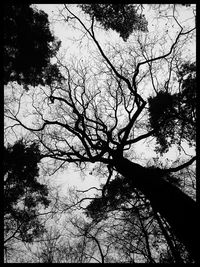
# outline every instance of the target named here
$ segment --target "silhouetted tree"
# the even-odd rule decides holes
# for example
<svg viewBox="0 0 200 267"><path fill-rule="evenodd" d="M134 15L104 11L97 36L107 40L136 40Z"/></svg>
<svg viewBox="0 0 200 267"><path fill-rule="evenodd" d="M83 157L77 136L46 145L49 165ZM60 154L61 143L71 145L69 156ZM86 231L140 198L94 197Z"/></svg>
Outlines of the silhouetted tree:
<svg viewBox="0 0 200 267"><path fill-rule="evenodd" d="M116 32L120 34L120 37L122 37L124 41L128 41L127 40L132 32L136 30L145 31L147 31L147 20L146 20L144 15L142 14L138 14L138 8L142 9L142 4L139 8L138 5L128 4L82 4L80 6L85 13L89 14L91 18L95 18L97 22L98 22L103 26L105 30L111 29L116 31Z"/></svg>
<svg viewBox="0 0 200 267"><path fill-rule="evenodd" d="M4 148L4 160L3 164L4 182L4 244L5 252L9 253L9 247L13 240L21 240L25 242L31 242L42 234L45 230L44 226L39 217L38 210L42 207L47 208L50 202L48 198L48 189L46 185L42 184L38 181L39 173L39 169L38 164L40 160L40 152L37 144L26 145L21 139L12 146L10 145Z"/></svg>
<svg viewBox="0 0 200 267"><path fill-rule="evenodd" d="M54 81L59 79L61 76L56 64L51 64L50 59L55 56L60 46L60 41L57 41L50 31L49 26L48 16L45 12L37 10L31 7L31 4L27 3L16 3L12 1L4 3L3 24L4 30L3 34L4 44L4 82L5 86L9 81L14 81L24 85L26 89L28 89L27 85L35 86L39 84L43 85L50 84Z"/></svg>
<svg viewBox="0 0 200 267"><path fill-rule="evenodd" d="M186 62L179 68L181 69L177 72L180 85L180 92L172 94L168 92L168 88L164 88L164 90L157 93L156 97L151 97L148 99L149 103L149 119L151 127L155 130L154 136L155 135L160 146L156 148L160 153L166 152L172 144L179 143L184 139L192 146L196 141L196 64L192 63Z"/></svg>
<svg viewBox="0 0 200 267"><path fill-rule="evenodd" d="M116 230L115 234L109 238L119 249L125 252L131 259L131 255L136 254L142 262L153 263L167 260L172 263L177 263L190 262L191 259L180 243L174 236L168 224L166 224L165 220L160 214L153 210L151 204L141 192L137 190L133 190L129 180L117 174L116 176L108 185L103 187L103 194L101 195L97 194L95 199L91 201L87 207L85 212L88 217L92 219L94 223L108 221L108 226L110 217L115 217L115 224L119 219L119 224L122 224L123 229L126 229L125 233ZM121 240L126 239L126 243L130 241L129 245L125 245L116 244ZM113 231L113 226L110 222L110 230L107 230L109 233ZM158 245L162 243L162 253ZM173 180L173 176L167 178L172 182ZM175 178L174 183L178 182Z"/></svg>
<svg viewBox="0 0 200 267"><path fill-rule="evenodd" d="M66 22L71 19L82 27L80 32L91 39L102 59L93 69L92 62L87 65L83 61L63 63L62 58L59 62L65 78L61 84L45 88L38 88L40 99L36 99L33 94L33 113L36 123L28 124L26 120L19 116L18 111L23 103L23 96L20 100L17 112L11 112L6 116L16 124L10 128L21 126L32 133L32 137L40 141L42 154L52 159L55 170L68 163L74 163L80 168L84 168L87 163L95 164L96 170L104 172L108 177L103 189L102 193L106 193L110 185L110 194L95 202L98 207L105 206L104 200L108 197L110 208L114 204L110 198L114 195L119 196L120 190L118 181L111 183L111 172L116 172L122 175L128 182L128 190L127 194L136 190L142 193L149 201L153 210L163 218L170 227L172 233L186 248L195 260L199 261L199 255L196 243L198 242L197 203L172 181L169 177L194 163L196 157L190 157L182 164L173 165L169 167L145 166L133 157L134 145L138 142L153 136L163 129L163 120L159 123L160 118L167 116L169 110L173 115L173 110L178 105L173 103L173 97L167 93L160 93L165 84L155 85L155 78L163 80L170 73L168 83L175 83L171 78L179 51L186 42L192 38L195 27L183 28L174 16L174 22L177 28L173 33L173 37L164 33L161 39L161 44L148 40L146 34L143 43L140 38L135 38L134 47L126 53L124 57L120 49L114 54L107 54L95 33L94 19L86 26L82 20L65 5L60 15ZM149 130L149 111L153 107L155 112L155 103L150 103L150 109L146 107L149 97L144 92L147 83L149 89L159 92L156 99L159 113L157 126ZM184 109L185 104L178 100L183 114L188 109ZM181 90L177 95L179 99L184 89L184 84ZM167 48L163 42L163 38L168 39ZM160 105L157 100L163 104L164 113ZM164 72L165 76L160 75L160 69ZM158 64L158 70L151 67ZM169 124L170 131L174 132L170 123ZM166 135L170 133L166 127ZM187 126L183 130L187 132ZM117 187L113 188L114 183Z"/></svg>

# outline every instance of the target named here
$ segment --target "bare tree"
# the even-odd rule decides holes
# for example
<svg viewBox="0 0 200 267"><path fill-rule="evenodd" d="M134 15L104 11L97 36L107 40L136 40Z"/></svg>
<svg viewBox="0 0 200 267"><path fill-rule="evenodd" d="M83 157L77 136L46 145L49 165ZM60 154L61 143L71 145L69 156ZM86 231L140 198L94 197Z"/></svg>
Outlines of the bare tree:
<svg viewBox="0 0 200 267"><path fill-rule="evenodd" d="M199 257L197 249L197 203L179 188L165 178L169 174L175 173L189 166L195 161L197 157L190 157L183 164L167 168L150 168L138 163L133 156L134 145L138 142L154 136L157 131L163 127L163 123L158 124L157 129L149 129L147 98L142 92L144 88L144 79L148 76L153 91L158 92L162 89L163 84L169 86L171 79L172 66L179 50L193 35L195 27L184 29L174 15L174 18L178 31L174 37L168 36L168 47L164 45L156 51L144 46L146 42L139 43L142 39L138 41L139 55L135 54L135 61L131 58L134 68L127 74L125 60L118 58L123 54L117 53L118 57L112 59L101 46L95 33L96 27L94 16L91 20L89 26L83 21L65 5L60 16L66 21L72 19L80 25L84 33L94 44L103 61L104 65L96 73L89 63L79 61L66 64L58 59L64 80L48 87L37 88L33 91L26 93L26 97L30 99L32 106L32 114L29 106L29 112L33 119L27 122L19 112L20 106L14 111L9 110L8 119L14 122L13 127L21 127L31 133L31 137L41 144L42 158L51 158L55 171L69 163L75 163L78 167L83 168L90 163L94 164L109 175L102 192L103 194L112 177L109 170L119 173L128 179L131 189L136 189L143 193L150 202L154 211L160 214L167 221L176 237L183 243L194 258L198 261ZM161 66L165 62L168 67L166 72L164 67L167 79L160 81L160 70L155 69L154 65ZM24 102L22 97L20 103Z"/></svg>

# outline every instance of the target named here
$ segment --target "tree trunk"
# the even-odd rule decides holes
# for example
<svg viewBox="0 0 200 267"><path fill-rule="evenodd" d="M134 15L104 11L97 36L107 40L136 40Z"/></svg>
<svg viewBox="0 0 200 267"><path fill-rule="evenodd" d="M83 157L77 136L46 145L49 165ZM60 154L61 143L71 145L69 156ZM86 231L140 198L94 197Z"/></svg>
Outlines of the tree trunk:
<svg viewBox="0 0 200 267"><path fill-rule="evenodd" d="M185 246L189 252L196 262L199 262L199 255L197 242L198 240L197 233L198 235L197 226L197 203L184 193L177 187L164 180L157 170L155 170L143 167L138 164L132 162L127 159L115 155L113 158L113 162L114 166L118 172L131 181L131 185L139 190L149 199L154 210L158 211L167 221L170 225L173 231L176 236Z"/></svg>

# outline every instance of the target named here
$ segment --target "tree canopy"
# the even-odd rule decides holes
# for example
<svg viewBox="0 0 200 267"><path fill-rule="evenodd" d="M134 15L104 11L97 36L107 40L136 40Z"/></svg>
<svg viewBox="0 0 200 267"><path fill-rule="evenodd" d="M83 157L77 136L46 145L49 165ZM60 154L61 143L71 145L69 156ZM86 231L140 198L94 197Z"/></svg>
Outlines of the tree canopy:
<svg viewBox="0 0 200 267"><path fill-rule="evenodd" d="M157 93L156 97L151 97L148 99L149 103L149 108L150 122L151 126L155 131L155 135L160 146L156 149L162 153L167 151L172 144L177 143L181 143L182 139L185 139L192 146L193 143L196 142L196 68L195 63L187 62L180 66L180 70L177 73L180 85L180 92L173 94L169 93L168 88L164 88L164 90Z"/></svg>
<svg viewBox="0 0 200 267"><path fill-rule="evenodd" d="M87 214L87 219L75 217L70 221L77 230L76 236L82 237L81 242L74 245L76 261L89 261L88 256L82 252L88 248L90 252L90 260L96 256L92 253L94 246L98 252L98 262L114 261L116 252L122 255L126 262L161 262L192 263L200 261L197 249L197 205L195 198L196 84L196 63L194 57L195 52L192 46L195 40L195 6L153 5L148 9L153 11L154 20L150 23L157 21L153 31L150 24L147 32L146 23L148 12L143 15L143 5L105 5L97 4L76 6L63 4L60 8L57 21L61 21L73 30L73 47L77 47L77 53L70 58L68 54L57 56L57 65L62 76L61 80L43 87L38 86L28 92L13 93L16 85L7 86L5 134L12 136L22 130L27 140L40 144L41 158L48 174L56 173L72 165L87 175L89 171L101 179L102 184L93 198L79 198L75 193L70 199L72 209L76 206ZM178 150L176 159L169 160L163 157L170 148ZM156 157L151 155L148 160L143 156L149 148ZM106 32L105 41L102 37L108 29L116 30L121 36L114 36L112 31ZM183 145L194 148L191 153L184 150ZM86 200L91 200L86 208L79 205ZM48 257L42 257L53 262L52 253L49 252ZM189 19L180 18L189 11ZM70 205L66 204L63 209L68 210ZM51 246L51 239L46 250Z"/></svg>
<svg viewBox="0 0 200 267"><path fill-rule="evenodd" d="M118 33L119 33L123 40L126 41L132 32L136 30L145 31L147 31L147 25L148 23L143 14L138 14L138 8L142 9L142 4L139 8L138 5L126 4L82 4L84 5L80 5L84 12L90 15L91 18L95 18L105 29L106 30L110 29L114 30Z"/></svg>
<svg viewBox="0 0 200 267"><path fill-rule="evenodd" d="M48 16L45 12L37 10L31 7L31 4L27 3L20 4L10 1L4 4L4 13L3 22L4 32L3 36L4 42L4 85L11 81L15 81L26 86L29 85L35 86L39 84L43 85L50 84L55 80L59 79L60 74L56 64L51 64L51 58L55 56L60 46L60 41L56 40L56 39L51 32L49 26Z"/></svg>
<svg viewBox="0 0 200 267"><path fill-rule="evenodd" d="M48 189L46 185L41 183L38 181L39 173L39 169L38 164L40 160L40 153L38 145L34 143L29 145L24 143L23 140L19 140L12 146L4 147L4 160L3 164L4 182L4 246L6 248L11 240L16 238L26 242L31 242L42 234L45 229L38 215L38 210L42 207L47 208L50 202L48 198Z"/></svg>

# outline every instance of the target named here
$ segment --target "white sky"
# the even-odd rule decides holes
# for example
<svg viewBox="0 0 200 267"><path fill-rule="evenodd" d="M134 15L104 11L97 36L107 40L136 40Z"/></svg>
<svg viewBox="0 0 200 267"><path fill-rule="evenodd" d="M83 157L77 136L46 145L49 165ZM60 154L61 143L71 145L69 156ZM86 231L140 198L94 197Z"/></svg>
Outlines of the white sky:
<svg viewBox="0 0 200 267"><path fill-rule="evenodd" d="M57 10L63 5L51 4L37 4L38 9L44 10L49 16L49 20L55 22L50 26L55 36L57 36L62 42L61 52L66 51L65 57L69 57L74 54L84 58L86 56L83 52L83 47L80 52L78 48L72 40L73 37L77 37L76 32L70 28L67 24L60 21L56 21L57 17ZM68 186L76 186L80 189L83 190L93 186L99 187L99 183L98 179L92 175L88 175L85 179L81 178L78 171L75 172L73 168L69 168L62 173L58 173L49 179L62 186L63 192L66 190ZM168 26L165 19L161 22L157 23L157 21L152 21L153 16L152 13L153 11L146 10L145 15L149 23L148 26L149 32L151 33L163 31L164 26L167 30ZM146 158L151 157L156 157L156 153L149 148L143 145L143 140L135 146L139 153L143 152L142 153L142 157ZM115 42L123 42L116 33L112 31L109 31L97 36L100 42L111 39L113 43ZM168 153L162 159L168 158L172 161L176 160L179 152L171 148ZM187 8L182 8L180 14L180 20L188 22L191 14L188 13ZM193 150L189 151L186 147L187 153L193 153ZM195 55L195 46L190 49L193 50ZM74 4L73 8L76 6Z"/></svg>
<svg viewBox="0 0 200 267"><path fill-rule="evenodd" d="M64 172L59 172L47 178L52 185L58 185L61 191L60 194L66 196L67 191L69 187L76 186L78 190L85 190L91 187L95 187L99 188L100 183L99 178L92 175L87 172L89 174L83 178L78 170L75 170L72 164L71 168L70 165ZM74 55L78 55L83 58L87 56L83 52L83 47L81 52L71 39L76 36L76 32L69 28L67 24L59 21L54 21L51 27L55 36L62 41L61 53L67 52L64 55L69 58ZM151 149L152 142L149 147L145 144L146 140L142 140L134 146L135 151L139 158L138 163L146 165L147 159L156 158L157 154ZM149 23L148 28L151 33L156 33L159 31L163 31L163 27L167 27L165 19L162 23L157 24L157 21L152 21L151 19L153 16L152 11L146 10L145 15ZM61 5L53 4L40 4L36 5L39 9L44 10L49 16L50 21L56 18L57 9L61 7ZM98 35L98 39L102 42L106 40L114 42L119 42L123 43L123 41L119 38L118 34L112 31L103 33ZM178 151L172 148L161 158L165 163L168 158L170 163L174 162L180 156ZM187 9L181 13L182 20L188 20L190 16L187 11ZM187 153L191 155L194 155L194 150L185 145L184 148ZM97 193L97 191L92 189L89 193ZM195 55L195 47L190 47L193 52ZM159 158L161 159L160 155Z"/></svg>

